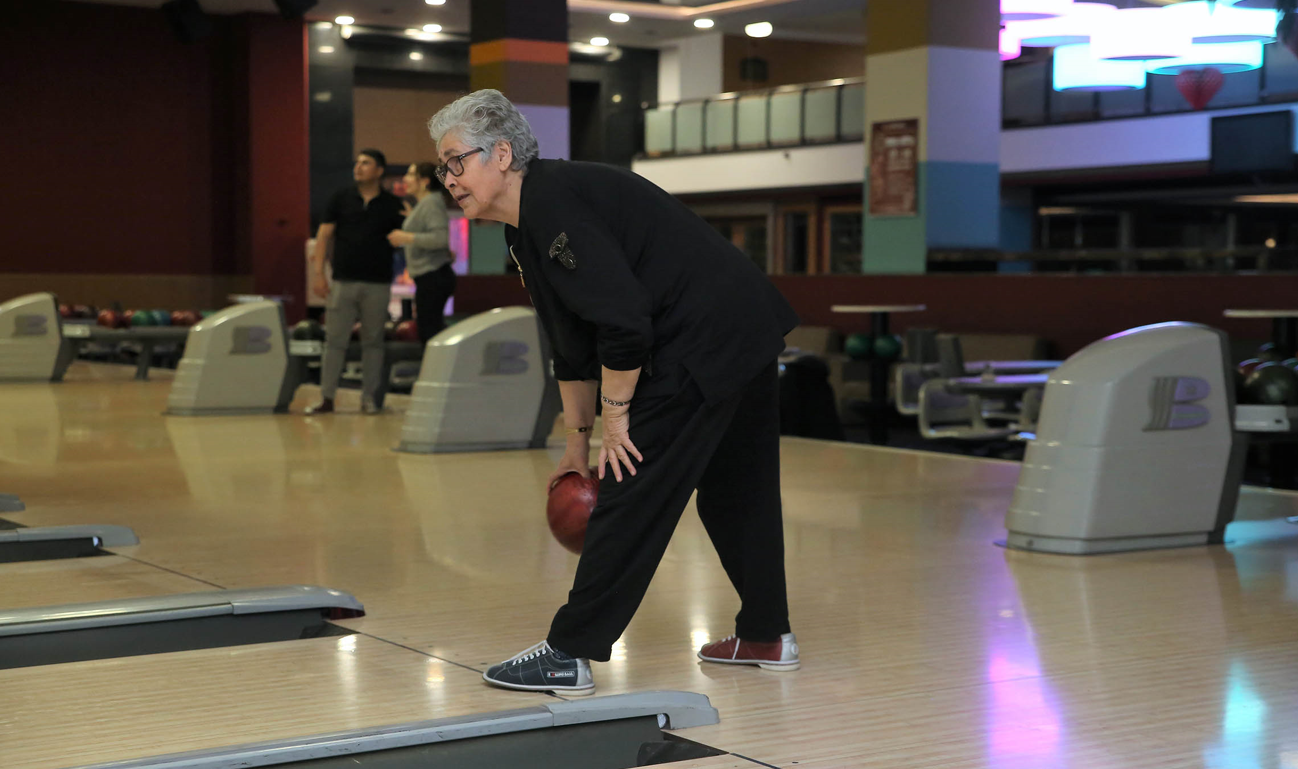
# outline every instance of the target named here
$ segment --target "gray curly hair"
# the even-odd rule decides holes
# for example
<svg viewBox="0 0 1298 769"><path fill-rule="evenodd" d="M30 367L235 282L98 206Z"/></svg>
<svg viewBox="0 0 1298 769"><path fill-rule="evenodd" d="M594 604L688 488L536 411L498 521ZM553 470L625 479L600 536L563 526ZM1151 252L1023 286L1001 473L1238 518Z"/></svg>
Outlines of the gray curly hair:
<svg viewBox="0 0 1298 769"><path fill-rule="evenodd" d="M471 148L484 150L480 162L487 163L491 151L498 141L509 142L513 153L512 170L524 170L529 162L538 156L538 143L528 123L518 110L500 91L485 88L462 97L438 111L429 121L428 128L432 140L437 144L447 133L455 133L459 139Z"/></svg>

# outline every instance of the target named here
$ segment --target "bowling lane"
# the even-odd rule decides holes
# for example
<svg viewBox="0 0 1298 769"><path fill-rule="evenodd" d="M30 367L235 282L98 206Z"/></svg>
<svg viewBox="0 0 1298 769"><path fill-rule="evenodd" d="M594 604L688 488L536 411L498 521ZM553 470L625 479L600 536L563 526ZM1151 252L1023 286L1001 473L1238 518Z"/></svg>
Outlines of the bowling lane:
<svg viewBox="0 0 1298 769"><path fill-rule="evenodd" d="M5 693L6 708L0 709L0 750L4 765L29 769L52 769L260 741L531 706L550 699L541 694L509 693L483 687L479 674L361 635L0 671L0 690Z"/></svg>
<svg viewBox="0 0 1298 769"><path fill-rule="evenodd" d="M1257 681L1290 670L1268 654L1298 638L1298 596L1286 575L1298 573L1291 526L1271 520L1234 526L1231 546L1076 559L1012 552L995 547L1019 471L1016 463L788 439L782 456L791 614L803 648L803 669L790 675L700 664L692 655L701 642L729 634L738 602L691 507L634 622L613 650L613 661L593 666L600 693L680 688L707 694L722 712L722 725L688 732L693 739L770 762L773 756L820 763L924 744L923 731L896 726L933 720L933 729L988 765L988 735L1002 734L1008 697L1061 703L1047 724L1063 735L1051 756L1092 749L1093 735L1122 724L1104 720L1102 702L1134 693L1117 671L1153 670L1170 682L1144 698L1145 736L1169 729L1165 754L1184 763L1222 736L1188 731L1238 693L1231 680ZM100 467L95 460L60 462L48 479L33 471L19 477L36 485L44 523L58 523L73 510L56 492L116 499L102 491L165 476L148 496L104 510L141 533L140 558L230 587L306 581L349 590L365 601L369 616L343 624L478 669L538 641L569 586L576 559L551 540L543 519L544 483L558 450L422 456L393 453L401 417L385 416L125 419L88 429L136 437L141 446ZM1269 752L1297 734L1268 715L1255 742ZM1270 714L1290 707L1282 691L1256 686L1250 695ZM75 406L58 395L56 412L76 425ZM143 414L142 402L106 408ZM1181 701L1195 702L1196 714L1182 718ZM1185 660L1180 678L1164 660Z"/></svg>
<svg viewBox="0 0 1298 769"><path fill-rule="evenodd" d="M11 609L167 595L212 590L211 586L191 578L117 556L94 557L0 564L0 584L5 588L0 593L0 609Z"/></svg>

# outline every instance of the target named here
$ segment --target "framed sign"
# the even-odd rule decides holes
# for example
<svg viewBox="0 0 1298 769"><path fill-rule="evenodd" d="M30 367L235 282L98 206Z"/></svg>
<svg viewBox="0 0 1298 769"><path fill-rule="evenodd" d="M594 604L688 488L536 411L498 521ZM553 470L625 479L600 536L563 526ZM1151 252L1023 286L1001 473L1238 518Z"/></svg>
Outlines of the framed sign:
<svg viewBox="0 0 1298 769"><path fill-rule="evenodd" d="M871 128L869 178L869 215L874 216L917 216L917 177L919 120L914 119L873 123Z"/></svg>

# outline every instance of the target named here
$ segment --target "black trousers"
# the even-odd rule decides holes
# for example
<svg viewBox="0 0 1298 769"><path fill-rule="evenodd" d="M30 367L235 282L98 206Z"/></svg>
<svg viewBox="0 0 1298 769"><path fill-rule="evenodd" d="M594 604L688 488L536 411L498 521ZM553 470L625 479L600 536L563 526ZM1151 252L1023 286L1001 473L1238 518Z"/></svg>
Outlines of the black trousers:
<svg viewBox="0 0 1298 769"><path fill-rule="evenodd" d="M421 344L426 344L428 340L445 328L444 311L447 300L453 295L458 278L449 263L440 268L417 276L413 279L416 287L415 304L415 312L417 327Z"/></svg>
<svg viewBox="0 0 1298 769"><path fill-rule="evenodd" d="M675 395L632 401L630 436L645 458L632 478L624 470L621 484L608 472L599 489L598 503L590 519L573 586L566 605L557 612L547 638L552 647L572 656L605 661L639 606L692 493L697 489L698 512L729 578L742 600L735 633L748 642L774 641L790 630L784 566L779 459L778 373L775 361L738 393L718 404L708 405L692 381Z"/></svg>

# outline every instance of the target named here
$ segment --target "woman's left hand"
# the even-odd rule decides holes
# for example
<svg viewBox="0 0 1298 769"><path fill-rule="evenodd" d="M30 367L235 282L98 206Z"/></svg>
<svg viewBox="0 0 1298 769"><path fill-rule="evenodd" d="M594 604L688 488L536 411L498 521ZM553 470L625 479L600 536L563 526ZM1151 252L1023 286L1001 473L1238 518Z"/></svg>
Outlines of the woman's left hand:
<svg viewBox="0 0 1298 769"><path fill-rule="evenodd" d="M620 483L623 479L623 466L633 477L637 472L631 458L643 463L643 457L630 439L629 432L629 406L614 407L605 405L602 415L603 429L603 440L598 463L598 473L601 480L605 477L606 467L610 467L615 478Z"/></svg>
<svg viewBox="0 0 1298 769"><path fill-rule="evenodd" d="M403 247L411 244L414 240L414 234L399 229L395 229L389 233L387 237L391 245L395 247Z"/></svg>

